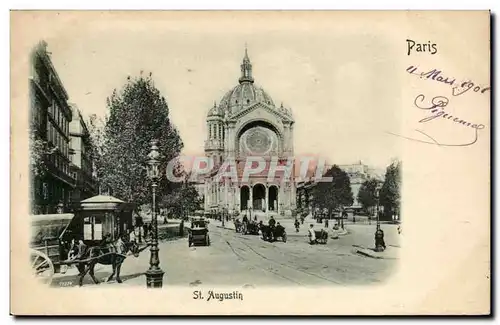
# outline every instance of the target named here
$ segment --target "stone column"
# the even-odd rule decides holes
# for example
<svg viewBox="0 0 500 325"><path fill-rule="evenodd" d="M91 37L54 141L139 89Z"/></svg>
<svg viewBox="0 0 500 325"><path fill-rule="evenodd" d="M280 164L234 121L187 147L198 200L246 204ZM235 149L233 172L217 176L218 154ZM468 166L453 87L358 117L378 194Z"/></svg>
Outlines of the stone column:
<svg viewBox="0 0 500 325"><path fill-rule="evenodd" d="M236 188L236 196L235 200L237 204L237 207L239 213L241 210L241 193L240 195L241 188L242 187L238 186Z"/></svg>
<svg viewBox="0 0 500 325"><path fill-rule="evenodd" d="M269 188L267 184L265 186L265 210L266 216L268 212L269 196Z"/></svg>
<svg viewBox="0 0 500 325"><path fill-rule="evenodd" d="M288 154L289 150L289 142L288 144L289 138L289 126L288 124L284 124L283 137L283 152L286 156Z"/></svg>
<svg viewBox="0 0 500 325"><path fill-rule="evenodd" d="M225 123L224 128L224 152L227 157L229 150L229 130L227 125Z"/></svg>
<svg viewBox="0 0 500 325"><path fill-rule="evenodd" d="M250 202L248 206L248 208L252 208L253 210L253 186L251 185L249 185L249 198Z"/></svg>

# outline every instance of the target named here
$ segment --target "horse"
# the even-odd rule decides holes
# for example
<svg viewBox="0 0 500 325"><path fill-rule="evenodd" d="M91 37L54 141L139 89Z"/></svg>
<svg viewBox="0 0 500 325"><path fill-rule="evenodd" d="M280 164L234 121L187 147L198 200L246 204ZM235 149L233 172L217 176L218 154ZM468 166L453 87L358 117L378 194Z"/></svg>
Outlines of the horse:
<svg viewBox="0 0 500 325"><path fill-rule="evenodd" d="M101 283L95 278L94 269L96 264L107 265L112 265L112 273L108 278L106 282L110 282L116 273L116 283L122 283L120 275L121 266L130 251L135 257L138 257L141 251L149 246L139 249L138 245L135 241L131 242L126 242L119 238L114 242L107 243L103 246L90 246L81 258L81 262L76 264L79 274L79 286L82 286L85 275L89 273L95 284Z"/></svg>

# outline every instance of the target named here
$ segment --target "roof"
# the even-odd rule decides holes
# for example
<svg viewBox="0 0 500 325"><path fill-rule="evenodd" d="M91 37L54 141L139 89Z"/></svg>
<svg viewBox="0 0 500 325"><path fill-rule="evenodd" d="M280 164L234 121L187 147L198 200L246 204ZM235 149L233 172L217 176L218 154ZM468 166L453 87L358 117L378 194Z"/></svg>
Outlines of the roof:
<svg viewBox="0 0 500 325"><path fill-rule="evenodd" d="M125 203L125 202L117 198L110 196L102 195L98 195L81 201L81 203Z"/></svg>
<svg viewBox="0 0 500 325"><path fill-rule="evenodd" d="M74 215L75 214L68 213L66 214L48 214L36 215L32 215L31 218L32 223L35 223L45 221L56 221L65 220L69 221L73 219Z"/></svg>

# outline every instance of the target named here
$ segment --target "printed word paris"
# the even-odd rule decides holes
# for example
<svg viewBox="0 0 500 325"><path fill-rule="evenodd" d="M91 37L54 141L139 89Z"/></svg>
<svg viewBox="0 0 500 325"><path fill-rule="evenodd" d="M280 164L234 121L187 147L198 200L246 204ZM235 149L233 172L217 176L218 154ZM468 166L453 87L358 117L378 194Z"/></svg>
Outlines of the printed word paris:
<svg viewBox="0 0 500 325"><path fill-rule="evenodd" d="M407 55L411 55L412 51L417 52L427 52L433 55L437 53L438 49L436 44L429 41L426 43L419 43L412 40L410 39L406 39L407 45Z"/></svg>

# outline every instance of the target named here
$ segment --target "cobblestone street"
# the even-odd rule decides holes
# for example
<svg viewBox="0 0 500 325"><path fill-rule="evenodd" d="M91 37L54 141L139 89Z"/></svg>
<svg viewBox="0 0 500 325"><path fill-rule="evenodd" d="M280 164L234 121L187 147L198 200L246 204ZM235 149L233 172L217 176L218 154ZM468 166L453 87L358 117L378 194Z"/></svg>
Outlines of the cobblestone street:
<svg viewBox="0 0 500 325"><path fill-rule="evenodd" d="M165 271L164 286L198 286L211 285L246 287L258 287L272 285L334 285L378 283L389 278L398 260L393 258L371 258L356 253L355 246L372 247L375 224L346 224L349 233L336 240L329 239L327 245L309 245L306 238L307 228L312 221L308 220L301 226L300 231L296 233L291 220L279 220L288 232L288 239L286 243L279 241L272 243L265 242L258 236L235 233L232 222L227 223L226 228L222 228L221 223L213 220L209 226L210 232L211 246L207 247L203 246L189 247L186 238L179 239L160 243L160 252L161 268ZM144 274L149 265L149 250L145 250L138 258L128 257L122 267L121 276L124 284L117 284L114 280L100 285L122 285L145 286L146 280ZM381 225L385 232L388 249L399 250L398 235L395 225ZM77 278L74 271L70 269L67 274L56 278L52 284L56 286L73 286L77 284ZM111 272L110 267L96 266L96 277L103 281ZM84 283L86 287L96 286L87 274ZM314 225L319 228L319 224Z"/></svg>

